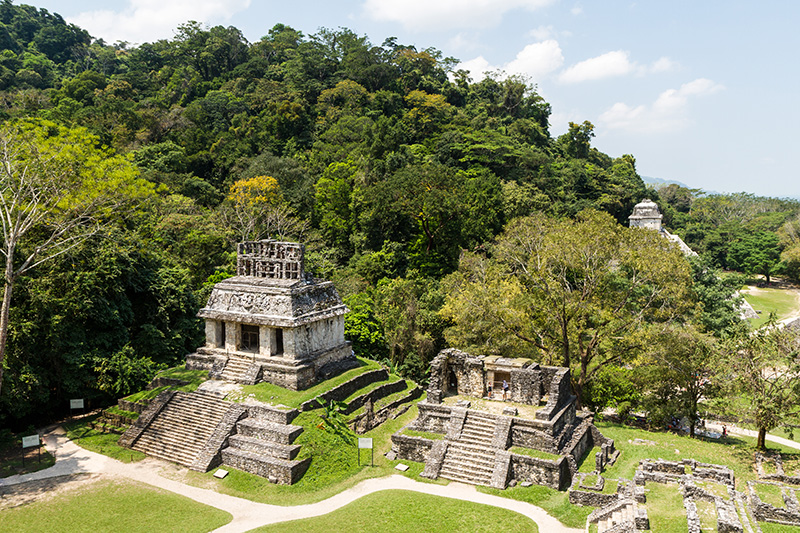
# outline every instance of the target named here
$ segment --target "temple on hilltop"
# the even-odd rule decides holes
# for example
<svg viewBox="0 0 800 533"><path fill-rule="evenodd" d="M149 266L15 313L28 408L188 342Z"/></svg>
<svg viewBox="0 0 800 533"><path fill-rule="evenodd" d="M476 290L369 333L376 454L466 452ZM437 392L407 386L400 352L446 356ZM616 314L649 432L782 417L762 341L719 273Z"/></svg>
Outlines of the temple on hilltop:
<svg viewBox="0 0 800 533"><path fill-rule="evenodd" d="M304 248L302 244L268 239L238 244L237 275L215 285L206 305L197 314L205 320L206 344L187 357L187 368L210 370L212 378L247 384L267 382L294 390L305 389L356 364L350 344L344 338L344 315L348 312L332 282L314 279L304 268Z"/></svg>
<svg viewBox="0 0 800 533"><path fill-rule="evenodd" d="M441 351L432 362L427 398L418 403L418 418L392 436L392 451L398 458L426 463L421 476L434 479L439 478L502 489L508 486L537 484L560 490L568 487L578 472L578 463L594 446L600 450L593 456L584 459L593 463L598 474L618 457L613 440L604 437L594 425L592 413L577 411L577 398L572 394L569 368L541 366L530 359L472 355L453 348Z"/></svg>
<svg viewBox="0 0 800 533"><path fill-rule="evenodd" d="M629 217L629 227L643 228L656 231L669 240L675 243L686 256L697 256L697 253L692 250L679 236L672 234L662 227L662 215L656 203L649 199L644 199L643 201L635 205L632 213Z"/></svg>

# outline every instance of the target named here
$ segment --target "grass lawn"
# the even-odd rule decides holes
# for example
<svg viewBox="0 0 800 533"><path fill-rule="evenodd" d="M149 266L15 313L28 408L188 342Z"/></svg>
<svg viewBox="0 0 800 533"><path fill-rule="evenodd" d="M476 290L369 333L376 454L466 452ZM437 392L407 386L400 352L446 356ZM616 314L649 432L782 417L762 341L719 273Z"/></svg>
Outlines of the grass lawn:
<svg viewBox="0 0 800 533"><path fill-rule="evenodd" d="M762 502L769 504L777 508L785 508L785 503L782 494L781 486L765 483L758 483L754 485L756 493Z"/></svg>
<svg viewBox="0 0 800 533"><path fill-rule="evenodd" d="M687 529L686 514L681 493L677 484L646 483L647 499L646 507L650 521L651 531L659 533L685 533Z"/></svg>
<svg viewBox="0 0 800 533"><path fill-rule="evenodd" d="M147 457L141 452L117 445L120 435L100 432L89 427L89 423L97 417L89 417L64 425L67 432L67 437L78 445L88 450L108 456L126 463L139 461Z"/></svg>
<svg viewBox="0 0 800 533"><path fill-rule="evenodd" d="M262 383L244 386L240 397L229 395L227 399L234 401L242 400L251 395L257 400L265 403L278 404L296 408L306 401L314 398L332 388L339 385L360 374L380 368L380 364L375 361L359 358L362 366L352 369L326 381L303 391L294 391L268 383Z"/></svg>
<svg viewBox="0 0 800 533"><path fill-rule="evenodd" d="M779 320L787 317L798 311L799 304L797 292L783 289L773 288L746 287L741 293L747 302L755 309L760 312L759 317L755 319L750 319L751 326L755 327L759 327L765 323L769 318L770 313L774 314L776 319Z"/></svg>
<svg viewBox="0 0 800 533"><path fill-rule="evenodd" d="M0 522L0 531L20 533L59 532L67 533L121 531L132 533L173 532L208 532L226 524L233 519L229 513L195 502L188 498L132 481L100 481L78 491L61 493L44 500L4 510Z"/></svg>
<svg viewBox="0 0 800 533"><path fill-rule="evenodd" d="M763 533L800 533L800 527L796 526L783 525L779 524L764 522L758 522L759 525Z"/></svg>
<svg viewBox="0 0 800 533"><path fill-rule="evenodd" d="M185 392L194 392L199 386L199 385L208 379L208 372L203 370L187 370L185 364L179 366L164 370L158 373L156 377L163 377L183 380L188 382L187 384L179 387L162 386L149 390L143 390L130 395L123 399L133 402L152 399L165 390L172 388Z"/></svg>
<svg viewBox="0 0 800 533"><path fill-rule="evenodd" d="M271 525L254 530L258 532L298 531L309 532L351 531L383 533L428 532L492 532L497 531L538 532L537 526L532 520L518 513L495 507L441 497L399 490L372 493L336 511L320 517Z"/></svg>

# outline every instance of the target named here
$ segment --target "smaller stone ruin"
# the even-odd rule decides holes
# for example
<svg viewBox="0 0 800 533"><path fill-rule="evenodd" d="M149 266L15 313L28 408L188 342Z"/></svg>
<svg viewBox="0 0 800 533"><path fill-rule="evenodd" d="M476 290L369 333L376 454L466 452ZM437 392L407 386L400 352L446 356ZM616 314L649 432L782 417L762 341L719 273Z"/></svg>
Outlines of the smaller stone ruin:
<svg viewBox="0 0 800 533"><path fill-rule="evenodd" d="M504 489L510 484L538 484L561 490L566 489L577 472L577 462L596 445L600 449L594 462L600 470L615 460L618 454L611 439L604 437L593 424L591 414L576 411L576 398L571 394L570 373L567 368L541 366L528 359L510 359L491 356L474 356L455 349L443 350L432 362L427 400L418 403L419 415L415 421L392 436L393 450L399 458L425 463L424 477L446 479ZM520 408L494 403L503 400L503 380L508 384L507 401L516 403ZM455 394L466 398L450 406L444 399ZM499 414L478 406L479 401L494 408Z"/></svg>

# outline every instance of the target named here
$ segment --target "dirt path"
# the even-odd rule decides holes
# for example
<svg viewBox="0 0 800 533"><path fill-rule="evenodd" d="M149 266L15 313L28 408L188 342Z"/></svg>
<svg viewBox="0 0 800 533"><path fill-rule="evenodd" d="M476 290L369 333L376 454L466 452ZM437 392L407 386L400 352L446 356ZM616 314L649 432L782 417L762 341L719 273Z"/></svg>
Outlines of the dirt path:
<svg viewBox="0 0 800 533"><path fill-rule="evenodd" d="M79 483L83 477L76 474L93 474L92 479L113 476L128 478L186 496L198 502L229 512L233 517L232 522L214 531L221 533L240 533L269 524L324 515L371 493L383 490L407 490L500 507L523 514L537 523L540 532L578 533L583 530L568 528L540 508L527 503L478 492L475 487L452 482L445 486L418 482L399 475L366 480L332 497L317 503L290 507L263 504L191 486L163 477L159 473L165 463L151 458L136 463L126 464L81 448L66 438L63 428L58 428L45 434L44 441L47 448L57 459L53 467L37 472L0 479L0 496L10 505L26 503L42 497L62 483ZM68 485L58 490L70 490Z"/></svg>

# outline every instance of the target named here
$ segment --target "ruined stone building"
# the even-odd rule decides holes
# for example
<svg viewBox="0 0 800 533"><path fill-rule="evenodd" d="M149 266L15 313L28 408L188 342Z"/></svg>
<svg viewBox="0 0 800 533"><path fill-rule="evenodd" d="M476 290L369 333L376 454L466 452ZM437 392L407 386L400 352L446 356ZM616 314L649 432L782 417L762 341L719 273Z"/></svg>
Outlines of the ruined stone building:
<svg viewBox="0 0 800 533"><path fill-rule="evenodd" d="M594 445L601 450L593 460L598 472L617 457L613 441L604 437L593 424L591 414L577 411L577 398L572 395L569 368L542 366L527 358L510 359L493 356L474 356L455 349L443 350L432 362L427 399L418 403L419 417L408 426L392 436L393 450L401 458L425 463L424 477L441 478L504 489L507 485L517 483L540 484L556 489L567 488L577 471L577 464ZM489 409L494 400L503 399L502 382L508 383L508 401L535 407L523 415L514 407L504 408L500 414ZM552 458L537 457L535 453L524 453L524 449L542 452ZM445 400L456 395L464 399L455 404ZM419 431L431 434L430 438L414 434ZM472 406L472 402L484 402L481 406ZM413 431L411 435L403 433L408 429Z"/></svg>
<svg viewBox="0 0 800 533"><path fill-rule="evenodd" d="M188 368L211 370L213 377L249 384L265 381L294 390L301 390L343 370L354 361L350 344L344 340L344 316L347 311L332 282L315 279L304 270L304 245L296 243L264 240L240 243L238 249L237 275L215 285L206 305L198 314L205 319L206 344L186 359Z"/></svg>

